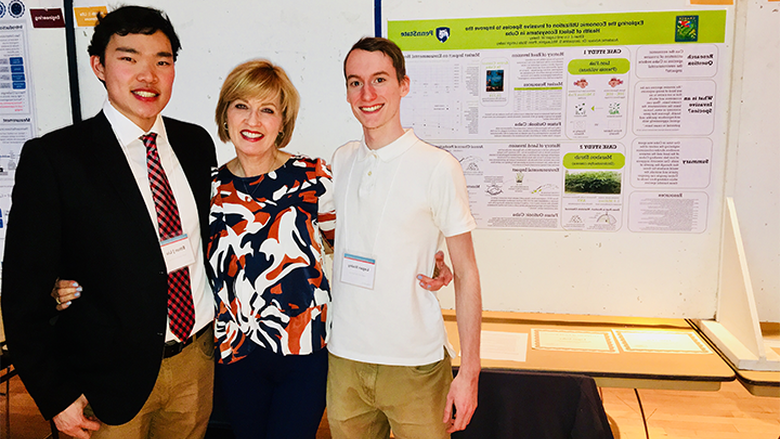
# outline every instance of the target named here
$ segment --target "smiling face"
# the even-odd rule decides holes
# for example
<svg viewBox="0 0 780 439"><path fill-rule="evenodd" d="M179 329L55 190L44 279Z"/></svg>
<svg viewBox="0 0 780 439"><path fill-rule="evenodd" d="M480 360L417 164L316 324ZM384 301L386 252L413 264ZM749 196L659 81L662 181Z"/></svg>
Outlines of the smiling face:
<svg viewBox="0 0 780 439"><path fill-rule="evenodd" d="M123 36L113 34L107 46L103 64L98 56L91 56L91 66L96 76L105 83L109 100L115 108L146 132L151 128L157 116L165 107L170 100L175 73L173 55L169 39L164 33L158 31L152 35L130 34Z"/></svg>
<svg viewBox="0 0 780 439"><path fill-rule="evenodd" d="M227 123L229 136L235 148L240 161L262 158L275 150L277 137L283 126L283 117L280 105L280 98L278 94L270 98L260 98L238 99L230 102L227 111Z"/></svg>
<svg viewBox="0 0 780 439"><path fill-rule="evenodd" d="M403 81L399 82L391 58L380 51L371 52L358 49L350 53L345 64L345 72L347 84L347 100L351 106L353 113L363 127L366 142L369 147L375 149L386 145L403 135L403 130L400 120L400 99L409 93L409 78L405 76Z"/></svg>

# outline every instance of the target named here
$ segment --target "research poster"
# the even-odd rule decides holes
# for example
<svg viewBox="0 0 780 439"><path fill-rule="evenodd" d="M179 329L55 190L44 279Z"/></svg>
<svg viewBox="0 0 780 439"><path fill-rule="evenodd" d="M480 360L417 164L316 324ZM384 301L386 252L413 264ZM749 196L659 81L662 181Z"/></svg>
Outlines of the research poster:
<svg viewBox="0 0 780 439"><path fill-rule="evenodd" d="M33 92L31 81L27 36L27 24L18 18L17 20L0 20L0 261L4 247L5 229L11 204L11 195L17 162L24 142L33 137L36 130Z"/></svg>
<svg viewBox="0 0 780 439"><path fill-rule="evenodd" d="M412 90L402 101L402 125L414 128L419 137L450 151L461 162L467 182L472 212L481 228L513 228L632 233L703 233L719 210L713 201L722 189L725 150L727 91L726 10L704 10L460 19L387 21L387 35L404 50Z"/></svg>

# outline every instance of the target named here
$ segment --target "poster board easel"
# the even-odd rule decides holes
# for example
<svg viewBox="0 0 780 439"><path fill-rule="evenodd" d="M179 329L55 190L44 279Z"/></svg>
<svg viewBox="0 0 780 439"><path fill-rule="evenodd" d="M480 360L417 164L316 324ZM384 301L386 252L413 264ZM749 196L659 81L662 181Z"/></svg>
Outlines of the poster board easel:
<svg viewBox="0 0 780 439"><path fill-rule="evenodd" d="M780 371L780 355L768 347L762 337L754 295L733 198L727 198L725 211L720 264L719 289L716 318L712 320L698 320L696 324L704 333L724 354L735 367L741 370Z"/></svg>

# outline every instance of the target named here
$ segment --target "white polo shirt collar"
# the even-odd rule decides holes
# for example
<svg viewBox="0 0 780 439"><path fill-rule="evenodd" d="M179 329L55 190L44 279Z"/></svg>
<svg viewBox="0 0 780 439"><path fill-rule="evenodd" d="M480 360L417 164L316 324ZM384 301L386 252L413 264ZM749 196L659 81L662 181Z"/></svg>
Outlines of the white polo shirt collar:
<svg viewBox="0 0 780 439"><path fill-rule="evenodd" d="M400 137L391 143L377 150L373 150L367 147L364 137L361 141L361 146L358 151L357 156L357 161L363 161L372 156L377 157L384 162L389 162L400 156L415 144L418 139L414 134L413 129L410 128L405 130L405 133Z"/></svg>

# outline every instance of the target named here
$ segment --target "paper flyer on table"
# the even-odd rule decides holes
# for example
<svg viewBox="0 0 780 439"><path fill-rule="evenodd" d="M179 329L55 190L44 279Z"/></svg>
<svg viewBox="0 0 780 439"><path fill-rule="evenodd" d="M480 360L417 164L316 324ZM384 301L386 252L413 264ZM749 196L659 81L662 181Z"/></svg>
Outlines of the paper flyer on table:
<svg viewBox="0 0 780 439"><path fill-rule="evenodd" d="M613 331L620 344L621 348L626 352L645 352L650 353L654 352L673 353L706 354L710 354L714 352L694 332L690 331L648 330L627 330L615 329Z"/></svg>
<svg viewBox="0 0 780 439"><path fill-rule="evenodd" d="M526 361L528 335L529 334L525 333L482 331L481 335L480 358L488 360L500 360L522 362Z"/></svg>
<svg viewBox="0 0 780 439"><path fill-rule="evenodd" d="M599 331L575 330L551 329L538 329L534 328L532 331L532 348L542 350L567 351L607 353L618 353L617 345L611 332L607 330Z"/></svg>

